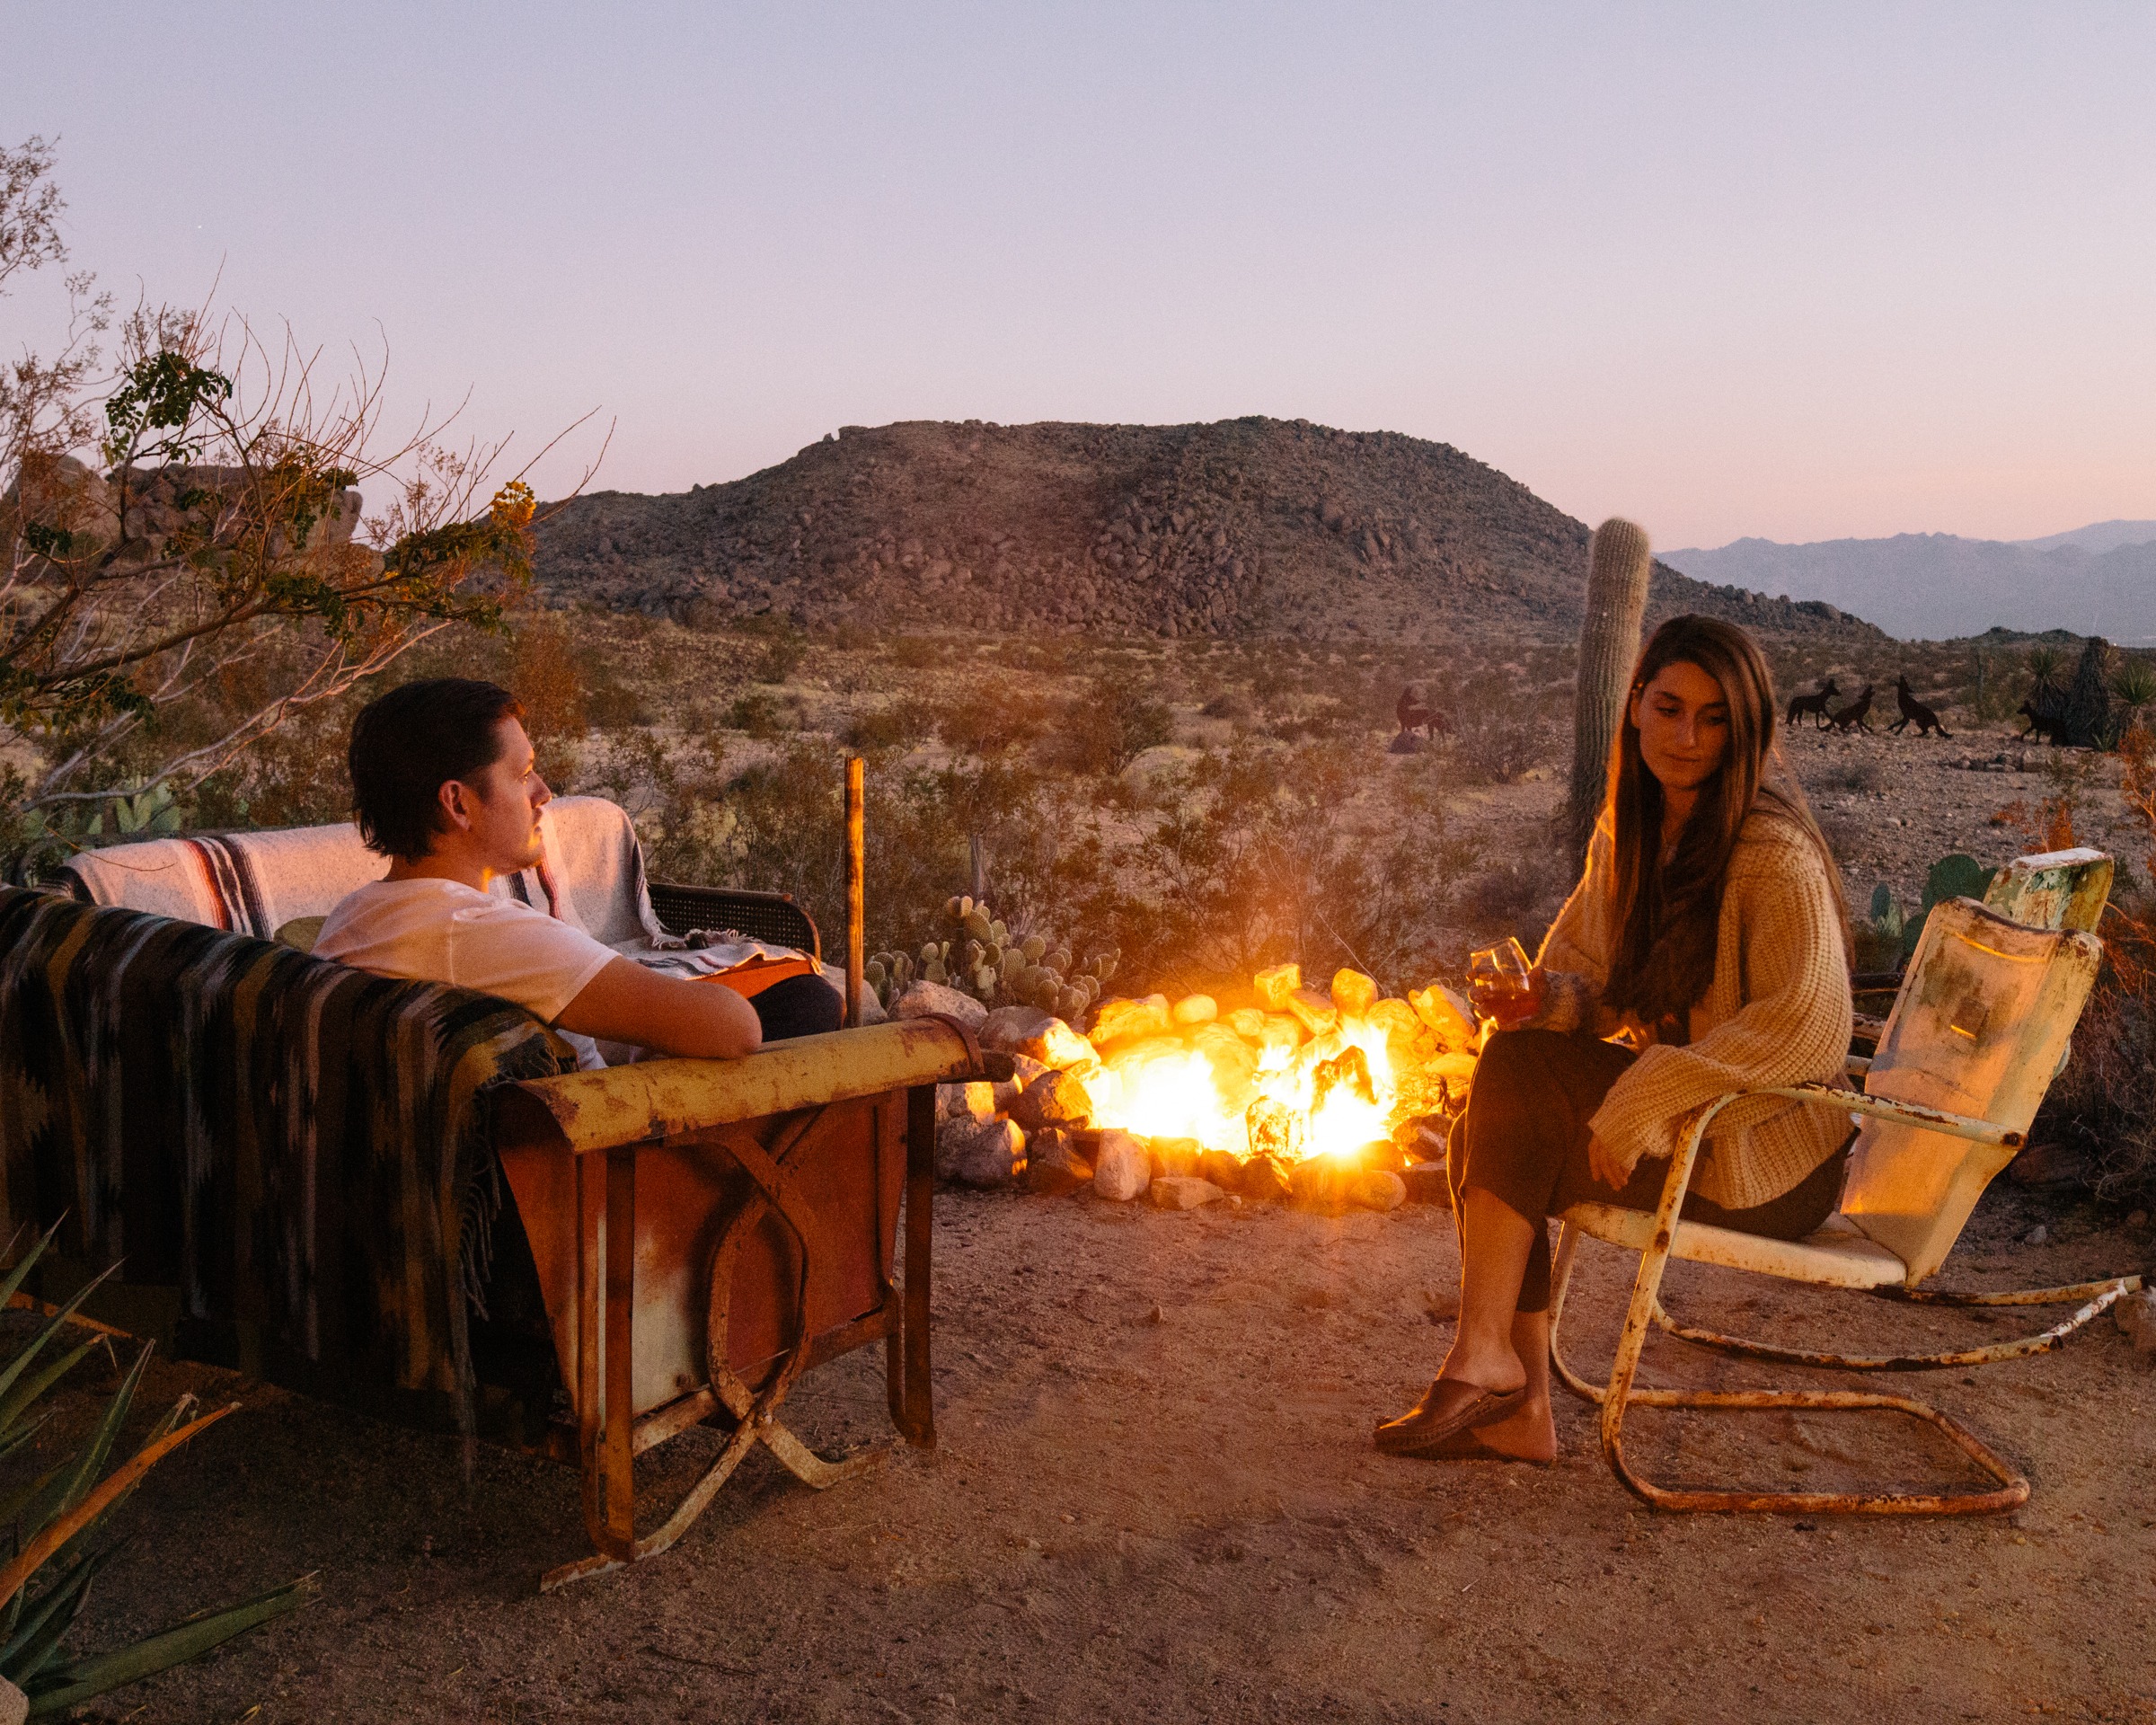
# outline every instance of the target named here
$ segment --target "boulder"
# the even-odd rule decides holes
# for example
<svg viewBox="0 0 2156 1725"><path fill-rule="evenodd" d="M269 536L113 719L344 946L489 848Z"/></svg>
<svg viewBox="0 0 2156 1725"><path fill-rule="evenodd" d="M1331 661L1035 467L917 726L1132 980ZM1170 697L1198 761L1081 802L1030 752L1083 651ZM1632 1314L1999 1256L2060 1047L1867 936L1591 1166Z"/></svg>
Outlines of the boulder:
<svg viewBox="0 0 2156 1725"><path fill-rule="evenodd" d="M1092 1164L1081 1154L1074 1134L1052 1126L1029 1135L1024 1182L1027 1191L1044 1196L1062 1196L1092 1180Z"/></svg>
<svg viewBox="0 0 2156 1725"><path fill-rule="evenodd" d="M1132 1134L1118 1130L1101 1132L1093 1168L1093 1187L1101 1196L1114 1201L1128 1201L1143 1195L1151 1181L1151 1159L1144 1145Z"/></svg>
<svg viewBox="0 0 2156 1725"><path fill-rule="evenodd" d="M2114 1310L2116 1323L2131 1342L2138 1358L2146 1362L2156 1362L2156 1290L2143 1288L2118 1302Z"/></svg>
<svg viewBox="0 0 2156 1725"><path fill-rule="evenodd" d="M978 1187L1008 1186L1015 1178L1025 1151L1025 1138L1020 1128L1005 1119L981 1121L964 1117L942 1122L938 1130L936 1145L936 1172L940 1177Z"/></svg>
<svg viewBox="0 0 2156 1725"><path fill-rule="evenodd" d="M1061 1068L1082 1067L1094 1064L1097 1057L1093 1044L1060 1017L1050 1017L1037 1037L1030 1038L1012 1051L1020 1057L1037 1060L1046 1066Z"/></svg>
<svg viewBox="0 0 2156 1725"><path fill-rule="evenodd" d="M1409 991L1408 1000L1410 1007L1446 1048L1455 1049L1471 1046L1477 1034L1473 1015L1468 1003L1440 983L1434 982L1425 989Z"/></svg>
<svg viewBox="0 0 2156 1725"><path fill-rule="evenodd" d="M1444 1163L1425 1161L1411 1163L1401 1173L1406 1202L1436 1205L1449 1208L1454 1206L1447 1165Z"/></svg>
<svg viewBox="0 0 2156 1725"><path fill-rule="evenodd" d="M946 1014L976 1030L985 1022L988 1010L974 998L949 986L922 979L911 983L897 999L892 1015L901 1020Z"/></svg>
<svg viewBox="0 0 2156 1725"><path fill-rule="evenodd" d="M1155 1137L1144 1141L1148 1147L1154 1178L1189 1178L1197 1176L1203 1155L1203 1146L1194 1138L1174 1137Z"/></svg>
<svg viewBox="0 0 2156 1725"><path fill-rule="evenodd" d="M1353 1201L1363 1208L1381 1212L1387 1212L1399 1208L1407 1201L1408 1192L1404 1180L1401 1174L1383 1169L1366 1169L1356 1176L1353 1189Z"/></svg>
<svg viewBox="0 0 2156 1725"><path fill-rule="evenodd" d="M1221 1189L1202 1178L1169 1176L1156 1178L1150 1182L1147 1194L1149 1201L1157 1208L1174 1210L1190 1210L1218 1200L1224 1196Z"/></svg>
<svg viewBox="0 0 2156 1725"><path fill-rule="evenodd" d="M1275 1156L1260 1154L1247 1158L1242 1163L1236 1189L1244 1199L1264 1202L1280 1202L1290 1197L1291 1184L1286 1164Z"/></svg>
<svg viewBox="0 0 2156 1725"><path fill-rule="evenodd" d="M1165 995L1153 995L1139 999L1118 998L1102 1002L1097 1010L1090 1040L1096 1048L1121 1040L1164 1034L1170 1030L1171 1022Z"/></svg>
<svg viewBox="0 0 2156 1725"><path fill-rule="evenodd" d="M1288 995L1286 1001L1286 1009L1311 1036L1321 1035L1338 1027L1340 1013L1329 996L1307 987L1295 989Z"/></svg>
<svg viewBox="0 0 2156 1725"><path fill-rule="evenodd" d="M1175 1003L1171 1010L1171 1018L1178 1026L1195 1026L1210 1022L1219 1016L1217 1003L1211 995L1195 994L1186 996Z"/></svg>
<svg viewBox="0 0 2156 1725"><path fill-rule="evenodd" d="M1377 986L1374 978L1359 971L1343 968L1336 972L1331 983L1330 996L1332 1003L1342 1014L1353 1017L1365 1015L1377 997Z"/></svg>
<svg viewBox="0 0 2156 1725"><path fill-rule="evenodd" d="M1198 1172L1201 1177L1227 1192L1239 1191L1241 1186L1243 1160L1228 1151L1208 1148L1202 1152L1199 1161Z"/></svg>
<svg viewBox="0 0 2156 1725"><path fill-rule="evenodd" d="M977 1039L985 1050L1017 1053L1053 1021L1050 1014L1032 1005L1003 1005L986 1013L976 1031Z"/></svg>
<svg viewBox="0 0 2156 1725"><path fill-rule="evenodd" d="M1261 1005L1269 1011L1279 1012L1286 1010L1286 1001L1302 985L1299 964L1289 963L1265 968L1253 976L1253 988Z"/></svg>
<svg viewBox="0 0 2156 1725"><path fill-rule="evenodd" d="M1294 1163L1288 1172L1290 1199L1296 1208L1330 1215L1339 1215L1356 1199L1356 1187L1364 1171L1329 1155L1312 1155Z"/></svg>
<svg viewBox="0 0 2156 1725"><path fill-rule="evenodd" d="M984 1081L972 1083L938 1085L938 1115L941 1119L970 1119L977 1122L991 1119L997 1110L994 1094L994 1085Z"/></svg>
<svg viewBox="0 0 2156 1725"><path fill-rule="evenodd" d="M1248 1040L1255 1042L1261 1039L1267 1014L1259 1009L1253 1007L1237 1008L1225 1015L1224 1022L1240 1036Z"/></svg>
<svg viewBox="0 0 2156 1725"><path fill-rule="evenodd" d="M1091 1123L1093 1102L1083 1081L1076 1073L1050 1069L1029 1084L1012 1106L1011 1116L1029 1134L1048 1126L1065 1129L1083 1128Z"/></svg>

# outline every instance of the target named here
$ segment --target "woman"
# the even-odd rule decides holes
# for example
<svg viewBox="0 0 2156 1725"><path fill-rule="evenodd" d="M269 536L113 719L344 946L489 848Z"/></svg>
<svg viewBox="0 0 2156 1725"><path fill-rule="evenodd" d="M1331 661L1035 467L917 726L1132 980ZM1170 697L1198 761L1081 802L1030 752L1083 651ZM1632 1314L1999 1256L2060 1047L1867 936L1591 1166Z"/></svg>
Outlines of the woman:
<svg viewBox="0 0 2156 1725"><path fill-rule="evenodd" d="M1533 976L1543 1003L1523 1027L1489 1035L1452 1143L1451 1167L1462 1256L1461 1312L1454 1341L1437 1378L1414 1410L1377 1428L1379 1449L1425 1458L1499 1457L1547 1463L1556 1452L1549 1386L1551 1258L1545 1218L1587 1199L1654 1209L1685 1118L1726 1091L1841 1077L1851 1029L1844 901L1828 849L1774 743L1775 701L1764 657L1742 629L1708 617L1679 616L1660 626L1641 654L1630 689L1606 798L1580 881L1546 937ZM1735 1103L1717 1116L1683 1209L1695 1219L1780 1239L1814 1231L1838 1204L1849 1133L1843 1116L1776 1098Z"/></svg>

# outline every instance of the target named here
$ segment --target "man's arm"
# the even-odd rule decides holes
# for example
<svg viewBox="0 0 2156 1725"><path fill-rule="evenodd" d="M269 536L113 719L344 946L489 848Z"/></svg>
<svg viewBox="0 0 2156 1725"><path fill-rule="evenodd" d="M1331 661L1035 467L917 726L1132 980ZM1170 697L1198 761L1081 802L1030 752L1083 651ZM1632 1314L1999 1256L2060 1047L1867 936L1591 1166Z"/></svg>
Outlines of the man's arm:
<svg viewBox="0 0 2156 1725"><path fill-rule="evenodd" d="M695 1057L731 1058L757 1051L761 1045L761 1023L750 1001L726 986L671 978L618 956L604 966L561 1013L555 1022L560 1028L594 1038L639 1046L660 1054Z"/></svg>

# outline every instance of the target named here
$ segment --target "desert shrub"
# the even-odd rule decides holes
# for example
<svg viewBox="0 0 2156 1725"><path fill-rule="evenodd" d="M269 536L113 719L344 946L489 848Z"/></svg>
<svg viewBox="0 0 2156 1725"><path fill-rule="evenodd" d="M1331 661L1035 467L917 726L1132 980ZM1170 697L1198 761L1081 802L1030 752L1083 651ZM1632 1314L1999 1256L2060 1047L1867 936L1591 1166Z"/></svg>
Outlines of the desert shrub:
<svg viewBox="0 0 2156 1725"><path fill-rule="evenodd" d="M1538 947L1572 882L1561 858L1551 847L1535 847L1519 854L1491 859L1463 880L1455 911L1477 946L1515 934L1531 952Z"/></svg>
<svg viewBox="0 0 2156 1725"><path fill-rule="evenodd" d="M1831 787L1862 794L1868 794L1879 791L1885 783L1885 776L1878 763L1869 759L1859 759L1842 765L1827 776L1825 783Z"/></svg>
<svg viewBox="0 0 2156 1725"><path fill-rule="evenodd" d="M1111 674L1096 678L1087 692L1065 704L1056 730L1059 757L1075 771L1100 775L1118 774L1144 750L1168 742L1173 735L1172 713L1167 705L1140 686L1137 677Z"/></svg>
<svg viewBox="0 0 2156 1725"><path fill-rule="evenodd" d="M1451 756L1462 777L1471 784L1505 784L1518 782L1530 768L1548 759L1555 748L1555 734L1549 718L1508 677L1486 672L1467 680L1454 692L1448 703L1452 736Z"/></svg>
<svg viewBox="0 0 2156 1725"><path fill-rule="evenodd" d="M791 711L773 694L760 687L747 690L738 696L726 710L721 721L725 728L744 732L753 738L766 739L776 736L790 728Z"/></svg>
<svg viewBox="0 0 2156 1725"><path fill-rule="evenodd" d="M1427 772L1408 774L1383 798L1370 798L1371 767L1366 752L1321 744L1285 750L1246 745L1196 761L1180 772L1166 813L1132 848L1122 886L1089 907L1088 928L1106 931L1124 957L1119 987L1187 986L1242 980L1261 965L1294 958L1315 974L1348 963L1397 985L1425 980L1435 967L1447 853L1440 786Z"/></svg>
<svg viewBox="0 0 2156 1725"><path fill-rule="evenodd" d="M2087 1147L2097 1171L2099 1194L2124 1201L2156 1199L2156 892L2122 866L2100 933L2106 948L2104 966L2074 1036L2070 1062L2046 1101L2046 1122L2063 1136ZM2120 795L2149 840L2156 841L2156 738L2138 723L2129 730L2119 748L2125 759ZM2144 875L2156 875L2156 854L2144 862Z"/></svg>
<svg viewBox="0 0 2156 1725"><path fill-rule="evenodd" d="M850 749L865 752L907 748L918 742L933 729L933 715L923 702L909 697L881 706L857 711L846 721L840 736Z"/></svg>
<svg viewBox="0 0 2156 1725"><path fill-rule="evenodd" d="M888 651L892 665L907 669L924 669L940 663L943 656L941 646L932 640L922 637L902 636L890 641Z"/></svg>
<svg viewBox="0 0 2156 1725"><path fill-rule="evenodd" d="M1200 712L1203 717L1229 721L1241 727L1247 727L1258 718L1258 706L1249 694L1241 689L1230 688L1212 694L1201 706Z"/></svg>
<svg viewBox="0 0 2156 1725"><path fill-rule="evenodd" d="M972 682L934 716L934 730L942 741L955 750L985 757L1032 743L1047 728L1049 717L1038 686L1001 675Z"/></svg>

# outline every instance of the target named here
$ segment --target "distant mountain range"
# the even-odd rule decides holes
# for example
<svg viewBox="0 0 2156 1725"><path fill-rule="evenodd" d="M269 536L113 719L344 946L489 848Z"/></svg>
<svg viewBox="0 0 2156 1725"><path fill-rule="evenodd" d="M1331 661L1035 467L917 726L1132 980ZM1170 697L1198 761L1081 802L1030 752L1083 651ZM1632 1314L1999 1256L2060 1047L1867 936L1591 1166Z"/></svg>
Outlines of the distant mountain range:
<svg viewBox="0 0 2156 1725"><path fill-rule="evenodd" d="M1929 534L1787 544L1749 536L1716 549L1682 549L1660 553L1661 561L1696 579L1829 604L1859 614L1902 639L1952 639L1977 634L1995 626L2034 632L2054 629L2104 635L2125 645L2156 642L2156 520L2113 520L2032 540L2005 542Z"/></svg>

